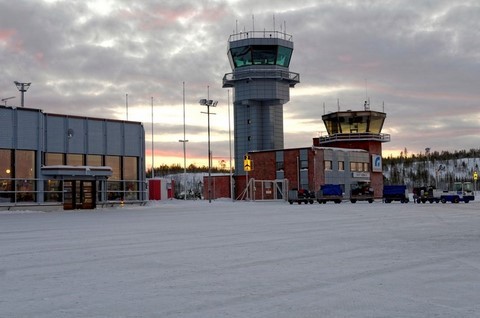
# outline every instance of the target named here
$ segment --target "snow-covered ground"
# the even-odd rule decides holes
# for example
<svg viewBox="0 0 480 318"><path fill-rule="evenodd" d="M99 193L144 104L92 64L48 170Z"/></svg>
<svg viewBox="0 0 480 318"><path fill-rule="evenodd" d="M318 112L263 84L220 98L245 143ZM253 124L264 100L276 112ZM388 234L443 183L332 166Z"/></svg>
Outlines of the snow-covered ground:
<svg viewBox="0 0 480 318"><path fill-rule="evenodd" d="M1 212L0 220L0 317L309 317L480 317L480 202L453 204L350 203L301 205L276 202L186 201L174 200L143 207L128 207L69 212Z"/></svg>

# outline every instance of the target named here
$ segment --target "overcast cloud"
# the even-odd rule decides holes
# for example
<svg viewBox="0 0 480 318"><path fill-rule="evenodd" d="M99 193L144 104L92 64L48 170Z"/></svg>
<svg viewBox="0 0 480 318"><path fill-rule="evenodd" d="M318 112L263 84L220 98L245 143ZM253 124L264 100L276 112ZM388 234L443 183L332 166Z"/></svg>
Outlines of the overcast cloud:
<svg viewBox="0 0 480 318"><path fill-rule="evenodd" d="M212 149L214 158L228 158L228 91L221 87L223 74L231 72L226 53L228 36L236 31L274 29L292 34L295 47L289 71L300 73L300 83L291 90L291 101L284 106L285 148L310 146L313 138L326 131L320 116L327 112L350 109L359 111L368 95L372 110L387 112L383 132L391 135L391 142L383 144L384 155L407 148L410 153L424 152L427 146L434 151L480 148L480 2L476 1L252 1L121 1L14 1L0 0L0 98L17 97L6 102L8 106L20 105L20 96L12 81L33 82L25 97L25 107L41 108L44 112L107 118L126 119L126 94L128 94L128 119L145 123L148 159L151 147L151 101L153 96L156 164L175 162L182 163L183 115L183 82L185 82L186 114L187 163L204 163L207 156L206 145L207 118L197 100L207 97L207 87L211 99L219 100L219 104L212 118Z"/></svg>

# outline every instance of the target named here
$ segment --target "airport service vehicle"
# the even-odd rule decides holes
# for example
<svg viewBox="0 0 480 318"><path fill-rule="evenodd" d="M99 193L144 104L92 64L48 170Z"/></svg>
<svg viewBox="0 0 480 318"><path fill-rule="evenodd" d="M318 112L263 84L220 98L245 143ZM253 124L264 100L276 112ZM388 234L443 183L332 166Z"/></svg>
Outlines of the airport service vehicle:
<svg viewBox="0 0 480 318"><path fill-rule="evenodd" d="M306 189L293 189L288 191L288 202L292 205L295 201L299 204L303 203L307 204L308 203L313 204L315 199L315 194Z"/></svg>
<svg viewBox="0 0 480 318"><path fill-rule="evenodd" d="M351 185L350 200L351 203L355 203L358 201L367 201L371 204L374 200L374 193L373 188L371 188L369 183L357 183Z"/></svg>
<svg viewBox="0 0 480 318"><path fill-rule="evenodd" d="M430 186L426 187L427 186L423 186L421 187L415 187L413 190L413 197L414 203L427 203L425 202L434 203L439 203L441 200L441 194L442 192L436 190L434 187Z"/></svg>
<svg viewBox="0 0 480 318"><path fill-rule="evenodd" d="M453 203L457 203L461 202L468 203L475 199L473 189L472 182L455 182L452 191L444 192L440 197L440 201L443 203L449 202Z"/></svg>
<svg viewBox="0 0 480 318"><path fill-rule="evenodd" d="M390 203L393 201L399 201L402 203L408 203L409 201L406 185L384 185L383 192L383 201L386 203Z"/></svg>
<svg viewBox="0 0 480 318"><path fill-rule="evenodd" d="M326 185L321 185L320 189L316 194L316 198L318 203L322 203L324 204L328 201L332 201L337 204L341 203L343 199L343 191L340 185L334 184L324 184Z"/></svg>

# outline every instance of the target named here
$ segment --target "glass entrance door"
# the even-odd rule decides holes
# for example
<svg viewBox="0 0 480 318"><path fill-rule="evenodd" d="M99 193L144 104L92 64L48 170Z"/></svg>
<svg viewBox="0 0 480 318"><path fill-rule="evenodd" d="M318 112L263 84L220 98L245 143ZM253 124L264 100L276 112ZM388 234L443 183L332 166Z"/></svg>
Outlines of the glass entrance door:
<svg viewBox="0 0 480 318"><path fill-rule="evenodd" d="M85 180L64 180L64 210L81 209L94 209L96 204L95 199L95 181Z"/></svg>

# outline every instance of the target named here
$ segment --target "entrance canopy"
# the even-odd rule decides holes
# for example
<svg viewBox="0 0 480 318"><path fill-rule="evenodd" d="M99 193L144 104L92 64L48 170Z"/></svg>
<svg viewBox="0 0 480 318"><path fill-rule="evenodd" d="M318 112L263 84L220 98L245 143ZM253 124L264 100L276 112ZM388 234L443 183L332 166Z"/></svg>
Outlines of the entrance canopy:
<svg viewBox="0 0 480 318"><path fill-rule="evenodd" d="M45 166L41 167L42 174L46 176L61 177L75 177L75 179L99 179L104 178L106 179L112 175L112 168L108 166L80 166L58 165L54 165L50 166Z"/></svg>

